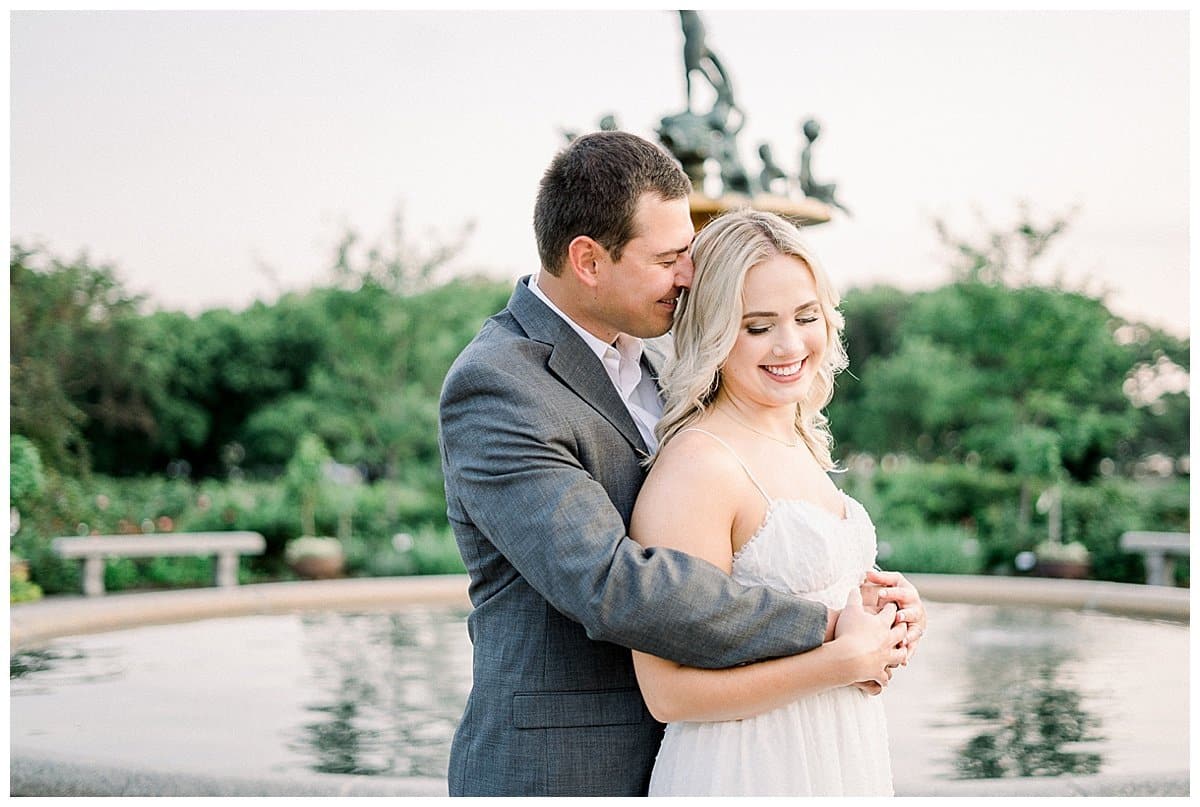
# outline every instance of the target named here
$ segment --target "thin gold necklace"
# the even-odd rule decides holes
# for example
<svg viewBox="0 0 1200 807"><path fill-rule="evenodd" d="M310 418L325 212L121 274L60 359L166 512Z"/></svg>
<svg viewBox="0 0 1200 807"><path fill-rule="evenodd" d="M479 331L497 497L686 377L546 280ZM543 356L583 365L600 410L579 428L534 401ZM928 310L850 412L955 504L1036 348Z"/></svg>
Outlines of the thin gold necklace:
<svg viewBox="0 0 1200 807"><path fill-rule="evenodd" d="M800 448L803 444L801 440L791 441L787 441L771 434L762 431L746 423L726 409L720 411L736 423L754 433L778 443L791 448Z"/></svg>

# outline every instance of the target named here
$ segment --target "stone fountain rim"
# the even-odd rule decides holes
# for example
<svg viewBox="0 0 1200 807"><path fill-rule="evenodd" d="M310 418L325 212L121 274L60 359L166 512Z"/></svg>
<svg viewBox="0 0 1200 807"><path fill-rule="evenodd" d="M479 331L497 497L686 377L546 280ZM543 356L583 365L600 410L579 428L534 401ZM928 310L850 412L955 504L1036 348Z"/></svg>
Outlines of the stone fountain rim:
<svg viewBox="0 0 1200 807"><path fill-rule="evenodd" d="M392 610L417 605L448 605L469 608L467 575L437 575L264 583L224 588L207 588L105 595L101 597L55 596L38 602L13 604L10 608L10 650L26 649L56 638L109 631L146 625L179 623L213 618L275 614L315 610ZM1099 581L969 575L909 574L909 578L929 602L1024 605L1104 612L1124 616L1190 622L1190 589Z"/></svg>

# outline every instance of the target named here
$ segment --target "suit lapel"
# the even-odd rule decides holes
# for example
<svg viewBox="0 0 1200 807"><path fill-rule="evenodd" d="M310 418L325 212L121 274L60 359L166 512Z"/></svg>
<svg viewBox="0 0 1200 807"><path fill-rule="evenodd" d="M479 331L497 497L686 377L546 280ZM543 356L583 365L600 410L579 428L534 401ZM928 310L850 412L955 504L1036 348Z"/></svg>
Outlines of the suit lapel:
<svg viewBox="0 0 1200 807"><path fill-rule="evenodd" d="M573 329L529 290L526 280L522 279L518 284L509 302L509 311L530 337L551 347L551 353L547 362L548 369L577 395L612 424L637 452L646 453L647 447L631 416L606 372L600 360Z"/></svg>

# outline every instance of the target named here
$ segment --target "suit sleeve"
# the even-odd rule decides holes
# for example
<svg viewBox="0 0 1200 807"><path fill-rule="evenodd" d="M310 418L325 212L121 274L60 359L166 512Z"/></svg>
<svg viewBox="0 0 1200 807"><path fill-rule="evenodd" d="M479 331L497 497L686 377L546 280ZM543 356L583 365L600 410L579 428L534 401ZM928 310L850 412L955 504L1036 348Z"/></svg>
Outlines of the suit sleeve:
<svg viewBox="0 0 1200 807"><path fill-rule="evenodd" d="M447 379L441 402L441 440L448 495L454 498L451 509L461 508L534 589L559 611L581 624L590 638L637 649L690 666L718 668L808 651L822 643L827 621L826 607L763 587L743 587L713 565L678 551L664 548L645 549L627 536L624 522L601 485L580 464L561 414L549 410L528 383L494 368L468 364L455 368Z"/></svg>

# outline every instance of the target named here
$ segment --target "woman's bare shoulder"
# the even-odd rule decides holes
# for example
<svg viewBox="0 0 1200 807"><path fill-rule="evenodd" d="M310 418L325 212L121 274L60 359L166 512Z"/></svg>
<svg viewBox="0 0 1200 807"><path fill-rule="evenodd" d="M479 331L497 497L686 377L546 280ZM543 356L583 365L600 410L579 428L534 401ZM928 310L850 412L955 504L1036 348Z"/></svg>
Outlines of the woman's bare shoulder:
<svg viewBox="0 0 1200 807"><path fill-rule="evenodd" d="M629 534L645 546L669 546L702 557L727 571L732 553L730 536L743 494L737 477L744 476L735 457L718 441L701 432L685 432L677 435L663 447L637 499Z"/></svg>
<svg viewBox="0 0 1200 807"><path fill-rule="evenodd" d="M646 483L672 485L725 484L742 473L739 461L720 435L714 432L693 428L680 432L661 448Z"/></svg>

